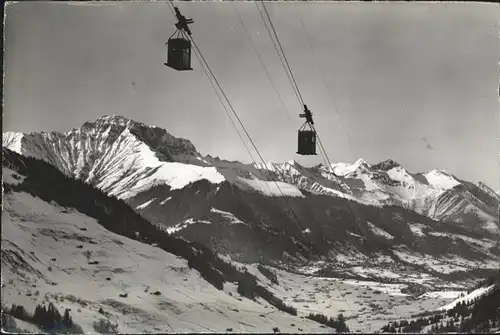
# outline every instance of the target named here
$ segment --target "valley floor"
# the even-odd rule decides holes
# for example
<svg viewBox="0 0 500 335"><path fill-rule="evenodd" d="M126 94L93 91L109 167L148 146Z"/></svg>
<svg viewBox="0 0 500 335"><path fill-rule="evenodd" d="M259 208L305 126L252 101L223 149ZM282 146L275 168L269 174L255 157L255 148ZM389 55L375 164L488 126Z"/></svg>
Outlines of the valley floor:
<svg viewBox="0 0 500 335"><path fill-rule="evenodd" d="M340 313L344 314L349 330L356 332L373 332L379 330L390 321L410 318L411 316L428 311L436 310L467 293L462 290L428 292L416 298L408 294L401 293L401 289L405 288L407 284L386 284L374 281L352 280L344 280L336 278L329 278L298 274L276 269L279 285L272 284L270 280L260 273L256 264L246 265L234 262L240 266L245 266L249 272L257 276L262 282L266 282L270 291L274 293L288 304L296 308L300 314L319 313L329 317L336 317Z"/></svg>

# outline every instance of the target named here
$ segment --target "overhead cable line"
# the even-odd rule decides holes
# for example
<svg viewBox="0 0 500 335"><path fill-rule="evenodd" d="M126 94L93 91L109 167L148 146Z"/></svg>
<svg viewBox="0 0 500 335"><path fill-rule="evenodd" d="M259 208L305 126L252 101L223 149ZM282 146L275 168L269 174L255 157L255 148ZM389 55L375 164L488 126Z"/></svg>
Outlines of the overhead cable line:
<svg viewBox="0 0 500 335"><path fill-rule="evenodd" d="M233 3L232 2L232 7L238 18L249 40L250 41L254 51L256 54L261 64L264 69L269 80L273 88L276 92L279 99L282 105L287 117L290 122L292 122L292 120L290 116L287 108L277 88L266 66L264 61L255 45L255 44L240 15Z"/></svg>
<svg viewBox="0 0 500 335"><path fill-rule="evenodd" d="M283 56L283 58L287 67L294 85L297 92L300 104L303 105L305 104L298 86L293 75L293 73L290 66L283 48L279 39L273 23L271 19L268 11L263 0L261 0L264 10L269 21L270 26L276 38L277 43Z"/></svg>
<svg viewBox="0 0 500 335"><path fill-rule="evenodd" d="M205 73L209 76L209 73L224 98L229 108L236 118L248 138L263 164L267 171L271 172L268 166L245 127L228 98L219 82L211 69L197 44L191 34L188 34L188 36L198 54L198 58L200 62L204 64L207 70ZM282 196L285 202L299 227L303 235L304 233L304 229L302 224L300 220L293 209L290 205L284 193L275 179L270 172L269 175L269 176L275 184ZM175 14L177 14L176 7L173 5L172 0L168 1L171 5ZM254 164L257 165L254 160Z"/></svg>
<svg viewBox="0 0 500 335"><path fill-rule="evenodd" d="M315 133L319 141L319 136L318 136L313 124L310 111L307 108L302 97L300 90L291 70L290 65L287 59L280 41L264 2L261 0L262 5L264 9L275 37L278 45L282 54L287 68L290 75L292 86L295 86L295 90L297 94L302 109L304 106L305 114L300 115L306 117L307 121ZM323 151L325 157L330 171L335 175L327 155L326 151L320 141L320 146ZM364 235L361 230L354 214L348 202L349 213L350 212L353 218L355 223L359 230L362 236ZM353 313L352 309L346 299L345 296L335 282L334 282L349 310ZM344 193L340 190L339 190L342 198ZM270 30L266 28L271 37Z"/></svg>
<svg viewBox="0 0 500 335"><path fill-rule="evenodd" d="M264 15L257 4L256 5L269 35L274 45L278 55L292 86L301 106L305 108L305 114L300 115L307 117L308 113L310 118L311 116L305 104L303 104L302 94L301 94L297 83L294 77L289 63L279 40L278 36L264 2L261 0L269 25L267 25ZM305 124L309 124L316 135L320 144L320 151L330 172L334 174L329 158L320 140L311 118L307 120ZM362 237L364 236L355 216L349 204L348 205L349 211ZM343 194L341 186L339 185L338 191L343 199ZM321 227L317 225L324 239ZM275 38L277 42L274 42Z"/></svg>
<svg viewBox="0 0 500 335"><path fill-rule="evenodd" d="M296 95L300 105L300 108L307 108L297 83L293 74L293 72L287 58L271 18L267 9L264 2L261 0L262 6L264 10L266 18L259 7L256 2L257 9L258 9L269 35L272 40L281 62L283 66ZM315 129L316 128L311 127L317 136L322 150L321 154L324 159L326 164L331 171L331 164L326 151L323 146ZM268 27L267 22L270 22Z"/></svg>
<svg viewBox="0 0 500 335"><path fill-rule="evenodd" d="M299 99L303 104L302 94L301 94L296 81L291 70L291 68L280 42L279 43L279 38L275 29L268 11L263 0L261 0L262 5L266 14L266 16L272 29L275 39L276 37L277 44L280 48L284 60L289 73L290 73L292 85L295 86ZM333 170L330 160L324 147L315 128L313 124L309 123L311 127L315 133L318 139L323 158L325 159L328 170L335 176L337 176ZM364 239L364 235L362 230L352 209L348 202L348 208L351 215L359 231ZM340 192L342 198L344 198L341 185L340 186L341 181L334 179L334 183L338 185L338 190L336 190ZM271 33L268 28L268 32L271 36ZM304 103L304 107L306 107Z"/></svg>
<svg viewBox="0 0 500 335"><path fill-rule="evenodd" d="M341 127L345 134L349 144L350 148L354 151L353 147L350 140L349 136L343 125L341 115L339 110L335 102L333 91L331 87L326 78L325 73L322 69L319 59L316 55L313 43L311 37L308 33L307 29L304 22L299 14L296 9L295 4L293 4L295 11L296 15L299 19L301 23L302 29L304 31L305 35L310 47L313 56L319 72L325 85L330 93L330 97L334 107L334 109L339 118L340 123ZM320 146L324 149L318 134L317 134ZM370 255L367 261L373 260L374 255ZM402 316L395 310L396 313L401 320ZM360 228L358 224L358 230L362 233ZM388 297L386 295L386 301L388 301Z"/></svg>
<svg viewBox="0 0 500 335"><path fill-rule="evenodd" d="M243 124L223 90L221 86L200 50L189 32L189 38L193 44L197 52L197 56L203 67L205 73L210 80L210 74L213 78L213 82L210 81L212 86L217 93L216 86L217 86L223 95L217 94L219 99L229 117L230 116L227 108L223 102L222 97L224 97L229 107L240 124L266 169L266 170L270 171L266 163ZM289 65L278 38L269 16L267 9L265 9L271 24L272 28L275 33L278 43L285 59L287 65L290 72L290 76L295 84L296 92L298 93L299 101L303 102L301 95L292 73ZM299 226L303 231L303 228L298 218L293 210L275 179L271 176L271 178L274 182L281 193L290 210L296 219ZM169 1L174 10L174 14L178 14L178 10L173 5L171 0ZM237 130L238 134L242 140L243 140L232 118L229 118ZM345 297L344 300L348 308L352 311ZM249 148L246 146L245 141L243 141L247 149L251 155ZM321 143L322 150L326 153ZM251 156L254 163L256 165L255 161L252 156ZM339 293L343 296L342 292ZM329 166L331 170L331 164Z"/></svg>
<svg viewBox="0 0 500 335"><path fill-rule="evenodd" d="M208 74L207 70L205 66L201 61L201 60L197 53L196 55L208 79L217 96L223 107L228 117L236 131L238 135L246 149L253 163L255 164L255 160L250 149L247 144L240 132L235 122L231 116L229 111L222 98L220 94L217 90L212 80Z"/></svg>
<svg viewBox="0 0 500 335"><path fill-rule="evenodd" d="M282 53L283 49L276 43L279 43L279 40L275 41L277 39L277 35L274 37L269 26L271 23L268 24L264 15L257 2L254 2L257 8L261 17L265 27L272 41L278 56L289 80L293 90L301 106L303 105L301 95L299 91L297 91L297 86L294 84L293 73L289 73L290 69L287 65L284 59L286 56Z"/></svg>
<svg viewBox="0 0 500 335"><path fill-rule="evenodd" d="M235 122L231 116L227 107L215 86L212 79L208 74L205 63L202 62L198 54L196 54L196 58L197 57L201 65L203 70L207 76L208 79L217 96L223 107L228 117L235 129L238 135L250 156L251 160L255 163L255 160L248 146L242 136ZM172 0L169 0L169 3L171 6L172 13L177 17L176 7L173 5ZM176 34L182 36L183 29L178 28L178 30L171 35L169 39Z"/></svg>
<svg viewBox="0 0 500 335"><path fill-rule="evenodd" d="M326 78L325 72L323 70L321 66L321 62L316 55L315 49L310 35L307 30L304 22L302 18L295 9L296 15L299 19L301 23L302 28L305 34L315 61L322 79L330 94L330 97L335 111L339 118L340 123L341 127L344 132L348 141L350 148L354 151L350 138L343 124L341 115L339 110L335 101L334 94L330 84ZM293 6L296 8L294 3Z"/></svg>
<svg viewBox="0 0 500 335"><path fill-rule="evenodd" d="M306 116L308 111L306 106L303 102L302 96L299 89L292 72L288 61L286 60L286 56L282 47L271 19L263 1L261 0L263 6L265 10L266 14L271 26L278 45L283 55L284 63L282 63L292 84L301 104L301 108L303 104L306 111ZM337 184L338 189L336 190L340 193L340 197L347 201L347 205L350 215L351 215L363 241L367 241L365 235L359 224L356 216L353 211L349 202L350 200L345 199L344 193L343 193L340 180L335 180L338 178L334 178L334 184ZM312 122L309 124L316 135L318 139L320 146L320 150L324 159L326 160L326 164L330 172L335 176L337 175L334 172L326 151ZM335 282L334 282L349 310L353 313L344 295L340 289ZM272 40L274 39L266 24L266 28ZM266 22L260 10L257 6L264 22ZM278 55L280 55L277 48L275 43L275 47L277 50ZM334 185L334 189L337 188Z"/></svg>

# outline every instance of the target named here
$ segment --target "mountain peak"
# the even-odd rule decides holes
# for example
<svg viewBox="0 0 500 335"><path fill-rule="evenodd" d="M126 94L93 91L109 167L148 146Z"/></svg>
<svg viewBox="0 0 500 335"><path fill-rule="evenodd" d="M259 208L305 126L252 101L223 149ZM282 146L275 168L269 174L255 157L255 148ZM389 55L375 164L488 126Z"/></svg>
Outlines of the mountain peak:
<svg viewBox="0 0 500 335"><path fill-rule="evenodd" d="M102 115L104 116L98 118L95 122L104 122L122 125L124 125L131 122L136 122L132 120L123 116L117 115Z"/></svg>
<svg viewBox="0 0 500 335"><path fill-rule="evenodd" d="M79 129L82 131L100 132L100 133L109 131L117 135L121 133L126 129L139 140L149 146L158 155L161 160L166 161L181 160L189 156L196 157L200 156L193 144L189 140L173 136L163 128L151 126L120 115L105 115L91 122L87 122Z"/></svg>
<svg viewBox="0 0 500 335"><path fill-rule="evenodd" d="M79 128L72 129L64 133L59 132L23 134L19 133L4 133L2 145L20 153L47 161L68 175L73 175L77 178L84 180L116 195L125 194L135 187L135 191L140 190L144 181L139 179L149 180L153 183L163 183L166 177L179 181L177 174L184 173L175 170L175 163L171 169L162 167L164 162L169 162L189 164L196 166L192 170L197 171L198 167L206 166L193 144L189 140L175 137L162 128L149 126L125 117L117 115L105 115L93 121L86 122ZM121 169L127 173L120 174ZM170 177L173 173L176 177Z"/></svg>
<svg viewBox="0 0 500 335"><path fill-rule="evenodd" d="M461 184L455 177L446 171L442 170L434 169L425 174L424 175L429 183L432 185L442 189L450 189L456 186Z"/></svg>
<svg viewBox="0 0 500 335"><path fill-rule="evenodd" d="M372 168L379 170L386 171L390 170L396 167L401 167L401 165L395 161L391 159L388 159L372 166Z"/></svg>
<svg viewBox="0 0 500 335"><path fill-rule="evenodd" d="M454 178L454 176L449 173L446 169L434 169L430 171L427 174L439 176L445 176Z"/></svg>
<svg viewBox="0 0 500 335"><path fill-rule="evenodd" d="M359 159L358 158L354 164L357 165L368 164L364 159L360 158Z"/></svg>
<svg viewBox="0 0 500 335"><path fill-rule="evenodd" d="M360 158L353 163L354 164L344 163L335 163L331 165L333 170L336 175L346 176L347 175L353 173L361 168L368 168L371 166L364 159Z"/></svg>
<svg viewBox="0 0 500 335"><path fill-rule="evenodd" d="M157 127L152 127L145 124L120 115L104 115L92 121L89 121L84 123L80 129L85 130L96 128L104 127L106 128L110 126L131 128L132 127L138 127L155 128Z"/></svg>

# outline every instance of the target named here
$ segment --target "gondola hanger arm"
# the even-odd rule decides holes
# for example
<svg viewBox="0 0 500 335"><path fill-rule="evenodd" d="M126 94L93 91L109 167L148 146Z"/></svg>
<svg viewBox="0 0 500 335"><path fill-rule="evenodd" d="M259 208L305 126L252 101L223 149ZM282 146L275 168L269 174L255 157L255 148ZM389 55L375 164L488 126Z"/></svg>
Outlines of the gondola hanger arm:
<svg viewBox="0 0 500 335"><path fill-rule="evenodd" d="M306 118L306 122L312 124L313 126L314 122L312 118L312 114L311 111L306 107L308 106L304 104L304 112L303 114L299 114L299 117L304 118Z"/></svg>
<svg viewBox="0 0 500 335"><path fill-rule="evenodd" d="M174 8L178 21L175 25L177 29L185 31L188 35L192 35L192 34L188 26L188 24L190 24L194 23L194 20L193 19L189 19L182 15L177 7L174 7Z"/></svg>

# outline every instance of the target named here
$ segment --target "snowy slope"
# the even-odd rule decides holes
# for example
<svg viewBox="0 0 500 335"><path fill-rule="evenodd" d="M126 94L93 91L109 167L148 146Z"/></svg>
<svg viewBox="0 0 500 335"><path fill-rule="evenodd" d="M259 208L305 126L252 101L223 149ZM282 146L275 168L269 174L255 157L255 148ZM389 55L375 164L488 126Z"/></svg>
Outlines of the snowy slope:
<svg viewBox="0 0 500 335"><path fill-rule="evenodd" d="M22 183L24 179L24 176L22 176L15 171L6 167L2 167L2 183L13 185L16 185Z"/></svg>
<svg viewBox="0 0 500 335"><path fill-rule="evenodd" d="M468 294L458 298L449 304L446 305L439 308L439 310L448 310L454 308L457 304L462 303L464 303L468 301L471 301L486 294L492 290L495 286L496 285L490 285L490 286L478 288L479 289L474 290Z"/></svg>
<svg viewBox="0 0 500 335"><path fill-rule="evenodd" d="M358 159L355 163L351 164L345 163L336 163L332 164L332 166L334 173L340 176L346 176L354 173L357 171L361 171L367 168L368 164L365 160L361 159Z"/></svg>
<svg viewBox="0 0 500 335"><path fill-rule="evenodd" d="M20 133L12 132L5 132L2 137L3 147L6 147L16 152L21 153L22 153L22 142L24 134Z"/></svg>
<svg viewBox="0 0 500 335"><path fill-rule="evenodd" d="M433 170L424 175L429 183L431 185L439 189L444 190L448 190L460 184L454 177L443 171Z"/></svg>
<svg viewBox="0 0 500 335"><path fill-rule="evenodd" d="M74 129L63 134L54 132L25 134L4 133L3 146L19 153L48 161L67 175L82 179L98 187L109 194L126 199L155 185L167 185L174 189L181 188L192 182L203 179L218 183L225 179L214 167L207 167L190 142L175 138L162 129L150 127L118 116L105 116L92 123L87 123L79 129ZM197 165L185 164L181 162L191 162Z"/></svg>
<svg viewBox="0 0 500 335"><path fill-rule="evenodd" d="M105 318L119 325L120 332L225 332L229 327L238 332L271 332L276 325L283 332L298 332L300 327L304 332L328 332L317 323L280 312L262 300L253 301L239 297L232 285L226 284L225 291L219 291L205 281L197 271L189 268L186 261L151 245L144 244L107 231L93 219L71 208L64 208L24 193L13 192L5 195L2 216L2 304L9 306L13 303L23 305L29 311L33 311L38 303L53 301L59 309L70 308L74 322L82 326L85 332L93 332L92 323L100 318ZM101 307L106 315L98 313ZM128 297L119 297L126 292ZM151 294L158 291L158 295Z"/></svg>
<svg viewBox="0 0 500 335"><path fill-rule="evenodd" d="M247 190L254 190L270 196L304 197L304 191L315 194L346 198L360 203L378 206L387 205L402 206L437 220L457 221L467 225L479 226L492 234L500 234L498 219L498 205L500 198L487 186L482 183L468 186L444 170L433 170L429 172L413 174L391 159L373 165L360 158L354 163L333 163L331 169L321 165L309 169L292 160L284 163L248 164L230 162L208 156L203 158L188 140L176 138L163 129L146 125L120 116L104 116L94 121L85 123L80 129L73 129L65 133L34 133L30 134L4 133L2 145L16 152L46 160L57 167L67 175L82 179L119 198L128 199L155 186L162 185L177 189L202 179L218 184L225 180Z"/></svg>

